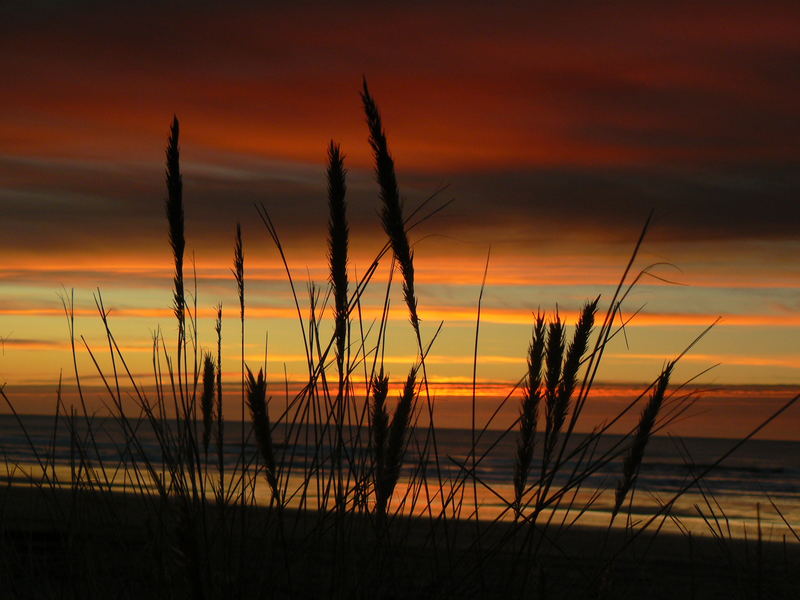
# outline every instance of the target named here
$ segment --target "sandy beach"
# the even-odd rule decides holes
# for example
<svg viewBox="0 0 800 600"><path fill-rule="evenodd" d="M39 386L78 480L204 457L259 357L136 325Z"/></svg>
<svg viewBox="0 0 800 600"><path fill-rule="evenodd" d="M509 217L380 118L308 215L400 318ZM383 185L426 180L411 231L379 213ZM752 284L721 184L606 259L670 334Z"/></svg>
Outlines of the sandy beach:
<svg viewBox="0 0 800 600"><path fill-rule="evenodd" d="M476 522L439 521L433 528L429 520L396 518L385 534L379 534L371 517L286 511L282 517L266 508L227 508L223 516L214 506L198 507L194 512L155 499L104 493L7 486L0 493L2 539L0 569L6 598L181 598L346 598L516 598L796 598L800 590L800 544L702 538L667 534L643 534L631 543L625 531L573 527L559 531L480 523L480 536L476 536Z"/></svg>

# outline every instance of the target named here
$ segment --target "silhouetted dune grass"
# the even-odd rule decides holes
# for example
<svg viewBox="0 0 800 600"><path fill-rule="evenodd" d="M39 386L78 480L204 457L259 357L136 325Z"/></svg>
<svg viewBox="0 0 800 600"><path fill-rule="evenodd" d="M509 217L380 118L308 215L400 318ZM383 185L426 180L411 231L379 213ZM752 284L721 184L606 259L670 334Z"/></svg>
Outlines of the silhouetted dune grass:
<svg viewBox="0 0 800 600"><path fill-rule="evenodd" d="M76 409L56 399L53 440L58 429L69 431L70 457L66 468L56 468L55 449L37 446L17 419L36 458L35 465L6 464L8 486L0 491L0 572L7 597L234 598L549 598L798 597L800 545L757 540L737 541L719 525L726 517L702 481L730 453L692 473L677 495L644 520L632 518L632 498L651 437L683 415L694 399L671 381L677 356L633 399L579 440L575 433L608 342L620 332L621 306L641 276L629 276L649 223L645 225L612 298L598 317L601 297L589 301L580 310L571 337L560 313L536 315L528 355L520 357L521 402L514 405L515 387L486 422L473 427L469 452L460 457L440 454L436 433L436 406L429 387L426 359L440 329L423 327L414 276L413 227L443 208L424 205L405 213L379 107L364 81L361 95L375 168L385 242L358 280L349 273L346 169L342 149L331 141L327 151L329 289L309 288L307 311L303 309L277 228L264 205L257 210L286 270L307 359L307 382L282 408L269 400L265 371L254 374L244 362L247 310L244 238L236 224L232 278L239 300L241 378L227 388L240 387L242 425L238 438L224 427L223 402L234 406L235 392L223 396L222 305L216 307L214 351L204 351L198 338L197 307L187 301L185 273L184 200L180 167L178 118L172 122L166 153L168 239L174 261L173 298L178 337L174 345L155 333L152 356L154 392L133 375L121 351L98 292L98 314L104 327L112 370L102 369L96 353L75 331L72 304L65 302L73 352L74 376L81 391L75 340L81 340L105 387L110 417L122 433L114 457L101 452L95 438L97 421L82 402ZM397 270L418 350L405 379L390 378L384 359L392 284L390 276L378 322L365 328L359 310L379 264L388 259ZM713 536L703 539L661 531L678 497L692 489L704 494ZM512 440L513 474L503 490L480 476L480 469L500 440ZM580 522L606 490L615 496L607 527L585 528ZM601 443L612 426L634 409L642 411L637 425L611 443ZM592 476L617 460L623 465L617 479L600 490L586 489ZM487 446L488 433L498 412L517 411L518 419ZM479 519L479 490L498 507L489 518ZM798 400L796 396L739 443L748 439ZM0 389L10 411L17 417L12 398ZM135 411L124 410L126 397L135 398ZM225 458L233 447L238 452L233 464ZM144 447L145 431L156 447Z"/></svg>

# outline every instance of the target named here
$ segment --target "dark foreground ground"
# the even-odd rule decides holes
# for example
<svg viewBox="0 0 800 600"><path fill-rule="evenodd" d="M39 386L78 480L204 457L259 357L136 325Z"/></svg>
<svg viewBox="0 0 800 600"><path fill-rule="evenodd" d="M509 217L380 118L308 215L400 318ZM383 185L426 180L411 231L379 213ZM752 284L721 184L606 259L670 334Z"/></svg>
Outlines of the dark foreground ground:
<svg viewBox="0 0 800 600"><path fill-rule="evenodd" d="M662 534L640 536L631 544L623 531L607 532L574 527L563 531L483 525L478 537L475 522L436 522L423 519L397 519L382 531L371 518L252 509L202 507L118 494L28 488L10 485L0 490L0 598L524 598L754 598L800 598L800 544L735 541Z"/></svg>

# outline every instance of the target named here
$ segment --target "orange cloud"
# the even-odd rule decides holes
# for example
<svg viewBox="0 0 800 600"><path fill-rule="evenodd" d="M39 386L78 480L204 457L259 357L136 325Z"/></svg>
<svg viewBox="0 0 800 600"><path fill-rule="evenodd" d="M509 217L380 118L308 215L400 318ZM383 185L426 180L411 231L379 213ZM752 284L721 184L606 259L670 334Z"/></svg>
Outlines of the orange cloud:
<svg viewBox="0 0 800 600"><path fill-rule="evenodd" d="M800 314L754 314L750 315L732 314L721 315L684 313L640 313L627 322L626 327L683 326L709 326L721 316L718 326L753 327L800 327ZM477 315L476 308L463 306L429 305L420 308L421 320L430 323L475 323ZM483 307L481 313L481 322L486 323L518 325L528 326L532 324L536 310ZM175 315L170 308L140 308L107 306L111 318L145 318L156 319L171 318ZM298 319L295 307L270 307L251 305L246 308L246 316L256 319L286 319L292 321ZM64 316L64 309L50 306L16 307L0 307L0 315L17 316ZM402 306L395 306L389 310L389 320L404 321L408 319L407 310ZM362 307L361 317L367 320L379 319L383 311L377 307ZM93 308L74 308L74 315L82 317L98 317L98 311ZM216 319L216 310L211 308L198 308L198 318ZM561 316L568 324L574 322L575 315L562 309ZM303 309L303 319L307 318L307 312Z"/></svg>
<svg viewBox="0 0 800 600"><path fill-rule="evenodd" d="M796 368L800 370L800 356L795 355L789 356L753 356L724 354L702 354L692 353L681 358L681 362L697 362L709 364L714 363L719 363L727 365L746 366L767 366ZM621 360L663 360L665 356L656 354L630 353L608 353L606 357Z"/></svg>

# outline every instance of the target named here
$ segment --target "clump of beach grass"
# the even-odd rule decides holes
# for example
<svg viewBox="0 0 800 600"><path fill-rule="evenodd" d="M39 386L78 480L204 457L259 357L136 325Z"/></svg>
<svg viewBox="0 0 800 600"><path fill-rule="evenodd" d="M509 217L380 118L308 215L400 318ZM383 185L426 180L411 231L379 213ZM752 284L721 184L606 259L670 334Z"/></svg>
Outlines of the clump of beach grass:
<svg viewBox="0 0 800 600"><path fill-rule="evenodd" d="M407 377L390 425L388 423L388 414L385 403L388 392L388 377L381 374L373 381L372 439L374 450L374 471L375 509L379 524L384 524L388 504L398 481L405 454L406 443L410 429L413 405L416 394L416 368L412 368Z"/></svg>
<svg viewBox="0 0 800 600"><path fill-rule="evenodd" d="M390 152L379 109L369 90L365 77L362 82L361 96L369 133L369 143L373 152L376 178L379 186L379 194L382 206L381 213L382 224L393 252L394 261L399 265L402 278L403 297L409 313L409 319L416 337L422 381L428 416L428 425L421 455L420 462L426 462L431 451L437 478L437 486L446 507L453 495L444 493L445 483L442 471L435 427L434 402L430 392L426 361L427 351L422 339L415 286L414 255L409 240L395 169L394 160ZM433 517L431 493L426 481L426 468L415 471L421 474L422 486L425 491L429 517ZM447 522L444 519L443 528L445 539L449 536Z"/></svg>
<svg viewBox="0 0 800 600"><path fill-rule="evenodd" d="M578 372L587 347L594 323L595 314L599 298L585 304L579 316L573 337L565 353L565 329L564 324L557 315L549 327L546 360L547 368L545 396L546 418L545 445L545 465L550 459L568 414L571 399L577 383Z"/></svg>
<svg viewBox="0 0 800 600"><path fill-rule="evenodd" d="M518 420L490 444L490 449L517 431L511 492L507 499L479 471L489 452L477 448L494 415L479 433L473 428L467 458L458 465L457 475L430 486L425 474L430 460L439 461L425 360L429 348L422 345L414 276L414 258L392 158L378 107L364 80L361 92L379 189L381 223L388 240L362 279L349 281L346 171L341 147L331 141L327 149L329 296L310 285L310 317L306 331L285 254L266 210L259 213L279 251L291 285L308 359L308 380L293 397L286 377L286 406L282 411L268 401L266 365L255 376L245 363L245 291L242 228L235 228L233 271L241 330L242 431L236 465L226 468L222 380L222 305L215 307L216 359L206 351L197 365L198 330L193 320L194 381L186 365L187 311L184 271L185 239L178 119L173 119L166 152L167 216L174 267L173 308L178 324L177 362L173 362L159 330L153 341L154 400L129 369L111 333L101 299L97 303L108 337L114 374L104 374L87 343L83 341L112 400L110 405L125 437L117 466L97 451L92 420L86 414L87 432L78 431L71 414L71 489L99 496L112 490L113 466L126 473L125 488L143 500L154 517L154 556L166 555L165 549L179 549L189 597L308 596L348 597L403 596L479 597L500 590L484 585L484 565L512 562L507 586L529 594L528 574L537 568L542 573L541 539L558 545L559 534L597 501L599 491L582 503L575 498L590 476L624 455L623 471L615 493L611 522L634 491L648 440L684 410L680 405L663 415L674 362L669 362L655 382L637 427L606 448L599 445L608 428L647 395L645 391L610 420L576 442L572 436L625 294L615 293L593 349L589 351L599 298L582 305L569 345L566 325L557 312L549 320L537 313L529 346ZM402 276L402 294L418 344L419 355L405 380L393 411L388 408L389 378L383 369L391 274L376 335L362 319L361 304L367 284L389 248ZM451 536L443 547L436 542L437 529L447 529L451 504L467 483L484 489L514 518L506 529L493 529L485 522L459 530L473 537L459 547ZM249 465L259 463L267 481L271 500L263 522L252 516L258 470ZM122 410L118 366L130 382L141 416L132 418ZM417 397L422 388L428 397L428 433L422 445L415 434ZM333 328L325 329L318 296L333 299ZM157 442L157 457L140 440L147 425ZM217 445L217 474L208 459L212 433ZM330 390L326 371L336 366L338 388ZM624 532L632 538L655 522L658 514L639 528ZM49 486L56 487L57 477L41 462ZM217 506L206 506L206 489L217 494ZM171 590L169 576L159 575L160 589ZM377 537L363 534L375 521L379 525ZM538 477L533 463L538 450L542 461ZM295 580L288 573L299 565L303 577ZM398 491L406 468L408 491ZM280 430L286 443L277 444L273 436ZM74 359L74 319L69 322ZM332 489L336 499L333 511L327 501ZM380 587L372 587L375 572L380 572ZM559 524L553 516L559 508L565 515ZM428 519L402 519L404 515L422 515ZM96 447L91 457L86 449L89 442ZM363 380L350 377L363 369ZM536 520L547 509L550 518ZM278 529L270 518L278 513Z"/></svg>

